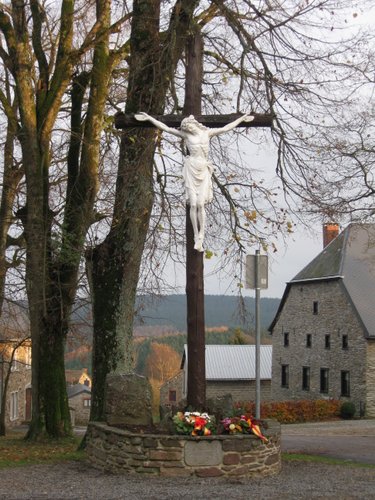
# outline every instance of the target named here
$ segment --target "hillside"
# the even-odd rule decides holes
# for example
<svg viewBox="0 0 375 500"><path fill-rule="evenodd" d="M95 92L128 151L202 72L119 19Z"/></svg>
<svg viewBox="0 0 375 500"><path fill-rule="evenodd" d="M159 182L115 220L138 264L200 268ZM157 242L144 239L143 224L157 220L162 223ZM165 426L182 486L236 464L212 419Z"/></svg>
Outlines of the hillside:
<svg viewBox="0 0 375 500"><path fill-rule="evenodd" d="M135 346L138 353L138 365L143 365L150 348L149 342L153 340L171 345L180 354L186 339L186 295L171 295L160 298L156 298L148 296L141 296L137 298L137 317L134 329L134 335L138 341ZM255 328L254 322L255 302L254 298L244 298L245 323L241 318L239 297L229 296L207 295L205 299L205 308L207 343L228 343L233 334L232 330L238 327L248 332L253 332ZM66 366L70 368L78 368L91 366L92 320L90 306L86 303L76 304L72 318L71 328L67 344L67 351L65 356ZM280 300L271 298L262 298L260 302L261 318L262 342L267 343L269 340L266 331L275 316Z"/></svg>
<svg viewBox="0 0 375 500"><path fill-rule="evenodd" d="M170 327L171 330L184 332L186 329L186 295L169 295L158 299L152 298L148 296L140 296L137 300L137 320L135 325L137 330L141 327L157 327ZM245 321L241 316L241 310L239 298L235 296L211 295L205 295L205 322L207 328L226 326L230 328L243 327L250 330L254 329L255 323L255 299L252 297L245 297L244 300ZM261 298L260 304L261 328L266 330L275 316L280 300L275 298Z"/></svg>

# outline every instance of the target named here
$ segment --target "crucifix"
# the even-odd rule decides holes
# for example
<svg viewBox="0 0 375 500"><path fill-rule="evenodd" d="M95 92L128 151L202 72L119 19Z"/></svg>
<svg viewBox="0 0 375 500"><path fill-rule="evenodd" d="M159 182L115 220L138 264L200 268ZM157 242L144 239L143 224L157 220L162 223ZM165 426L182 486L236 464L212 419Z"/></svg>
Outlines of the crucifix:
<svg viewBox="0 0 375 500"><path fill-rule="evenodd" d="M187 201L186 208L186 285L187 307L187 337L188 351L187 404L195 410L205 409L206 389L205 366L205 327L204 316L203 243L205 220L204 204L210 202L212 195L212 168L208 160L209 142L210 138L230 130L237 126L254 127L272 127L272 115L266 114L238 115L201 115L201 90L203 70L203 40L200 33L196 33L188 39L186 51L186 69L185 102L182 116L175 115L151 116L143 112L130 116L117 112L115 119L115 127L121 129L139 127L156 127L183 139L189 153L184 160L183 175L185 183Z"/></svg>

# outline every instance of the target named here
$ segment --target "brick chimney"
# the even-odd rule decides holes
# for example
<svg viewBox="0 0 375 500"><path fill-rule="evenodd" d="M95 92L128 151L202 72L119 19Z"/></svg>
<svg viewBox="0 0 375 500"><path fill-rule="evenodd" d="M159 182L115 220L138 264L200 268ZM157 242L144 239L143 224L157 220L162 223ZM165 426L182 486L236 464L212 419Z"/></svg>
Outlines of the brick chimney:
<svg viewBox="0 0 375 500"><path fill-rule="evenodd" d="M327 223L323 224L323 248L325 248L331 241L337 237L340 231L340 229L339 224L335 223Z"/></svg>

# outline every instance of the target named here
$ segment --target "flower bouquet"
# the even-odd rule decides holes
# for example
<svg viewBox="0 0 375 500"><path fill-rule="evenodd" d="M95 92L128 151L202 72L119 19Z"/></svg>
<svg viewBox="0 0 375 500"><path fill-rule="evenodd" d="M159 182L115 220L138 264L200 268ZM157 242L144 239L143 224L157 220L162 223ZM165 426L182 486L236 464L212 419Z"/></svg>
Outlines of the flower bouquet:
<svg viewBox="0 0 375 500"><path fill-rule="evenodd" d="M232 434L236 434L240 433L242 434L253 433L265 442L268 442L267 438L261 432L259 423L251 417L243 415L239 417L228 417L221 420L221 424L223 428L223 433Z"/></svg>
<svg viewBox="0 0 375 500"><path fill-rule="evenodd" d="M215 421L214 417L210 416L206 413L192 412L178 412L173 418L173 422L177 433L180 434L195 436L207 436L211 435L215 428Z"/></svg>

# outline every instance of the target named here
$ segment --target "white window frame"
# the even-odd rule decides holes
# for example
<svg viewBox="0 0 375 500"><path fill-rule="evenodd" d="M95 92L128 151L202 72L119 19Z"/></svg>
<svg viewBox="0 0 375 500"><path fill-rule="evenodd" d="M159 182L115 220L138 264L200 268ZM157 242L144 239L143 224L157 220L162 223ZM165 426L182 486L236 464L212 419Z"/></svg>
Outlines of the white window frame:
<svg viewBox="0 0 375 500"><path fill-rule="evenodd" d="M10 420L13 421L17 420L19 417L19 391L15 391L10 393Z"/></svg>
<svg viewBox="0 0 375 500"><path fill-rule="evenodd" d="M91 408L91 398L84 398L83 401L83 407L86 408Z"/></svg>

